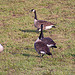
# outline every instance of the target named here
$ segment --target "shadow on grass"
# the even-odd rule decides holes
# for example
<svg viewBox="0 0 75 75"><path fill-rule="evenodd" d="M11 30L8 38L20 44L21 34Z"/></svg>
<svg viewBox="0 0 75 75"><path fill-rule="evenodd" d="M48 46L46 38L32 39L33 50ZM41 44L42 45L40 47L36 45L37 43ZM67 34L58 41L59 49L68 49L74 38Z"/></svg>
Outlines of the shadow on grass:
<svg viewBox="0 0 75 75"><path fill-rule="evenodd" d="M24 50L28 50L34 52L35 49L34 48L30 48L26 47L25 49L24 47Z"/></svg>
<svg viewBox="0 0 75 75"><path fill-rule="evenodd" d="M32 54L25 54L25 53L21 55L26 56L30 57L28 56L36 57L41 57L38 55L39 56L35 56L34 54L30 55ZM24 48L25 50L29 50L33 52L34 52L34 48ZM37 52L36 51L36 53L37 53Z"/></svg>
<svg viewBox="0 0 75 75"><path fill-rule="evenodd" d="M75 54L71 54L72 57L75 57Z"/></svg>
<svg viewBox="0 0 75 75"><path fill-rule="evenodd" d="M24 52L24 54L20 53L16 53L10 52L13 56L14 55L20 54L24 56L31 57L41 57L39 56L40 55L36 56L33 54L34 55L29 54L25 54Z"/></svg>
<svg viewBox="0 0 75 75"><path fill-rule="evenodd" d="M26 53L22 54L24 56L31 57L29 56L34 57L41 57L39 56L32 55L30 54L24 54Z"/></svg>
<svg viewBox="0 0 75 75"><path fill-rule="evenodd" d="M72 58L73 57L72 59L75 63L75 61L74 57L75 59L75 54L71 54Z"/></svg>
<svg viewBox="0 0 75 75"><path fill-rule="evenodd" d="M39 31L35 30L25 30L19 29L20 31L25 32L34 32L39 33ZM48 32L44 30L43 32Z"/></svg>
<svg viewBox="0 0 75 75"><path fill-rule="evenodd" d="M25 32L37 32L39 31L33 30L25 30L19 29L20 31Z"/></svg>

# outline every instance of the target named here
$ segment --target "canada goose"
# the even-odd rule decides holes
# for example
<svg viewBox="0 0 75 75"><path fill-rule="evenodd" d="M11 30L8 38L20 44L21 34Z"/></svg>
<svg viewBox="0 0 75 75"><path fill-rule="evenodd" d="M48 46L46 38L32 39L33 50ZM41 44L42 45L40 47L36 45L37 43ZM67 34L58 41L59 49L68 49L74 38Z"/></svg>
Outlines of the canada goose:
<svg viewBox="0 0 75 75"><path fill-rule="evenodd" d="M50 48L57 48L56 44L52 39L48 37L44 37L43 34L43 24L40 25L42 25L41 28L41 33L40 38L41 36L41 41L42 41Z"/></svg>
<svg viewBox="0 0 75 75"><path fill-rule="evenodd" d="M45 54L49 55L53 55L52 54L47 46L44 42L40 40L41 38L41 32L39 38L35 41L34 46L35 50L37 51L41 58L41 54L42 54L42 58Z"/></svg>
<svg viewBox="0 0 75 75"><path fill-rule="evenodd" d="M4 51L3 50L3 47L0 43L0 52Z"/></svg>
<svg viewBox="0 0 75 75"><path fill-rule="evenodd" d="M36 30L41 31L41 27L40 29L41 26L39 25L43 24L44 25L43 28L45 30L53 28L55 28L55 24L52 23L47 21L41 20L39 20L37 19L36 10L32 9L31 12L34 12L35 17L34 18L34 26L38 29Z"/></svg>

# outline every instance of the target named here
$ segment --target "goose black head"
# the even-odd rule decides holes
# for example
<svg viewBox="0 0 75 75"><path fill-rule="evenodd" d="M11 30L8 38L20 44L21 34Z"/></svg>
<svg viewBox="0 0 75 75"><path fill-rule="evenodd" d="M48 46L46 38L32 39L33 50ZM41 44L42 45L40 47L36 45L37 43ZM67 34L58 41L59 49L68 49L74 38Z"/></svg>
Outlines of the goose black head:
<svg viewBox="0 0 75 75"><path fill-rule="evenodd" d="M31 12L35 12L37 10L32 9Z"/></svg>

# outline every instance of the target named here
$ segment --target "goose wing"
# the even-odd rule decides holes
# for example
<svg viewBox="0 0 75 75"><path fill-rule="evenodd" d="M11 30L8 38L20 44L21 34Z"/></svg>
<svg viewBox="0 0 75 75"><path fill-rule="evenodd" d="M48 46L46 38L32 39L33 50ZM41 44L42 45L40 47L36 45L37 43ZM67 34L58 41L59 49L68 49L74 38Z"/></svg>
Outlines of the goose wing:
<svg viewBox="0 0 75 75"><path fill-rule="evenodd" d="M40 28L40 25L43 24L45 29L46 26L54 25L56 25L52 23L47 21L41 20L37 20L36 25L36 27Z"/></svg>
<svg viewBox="0 0 75 75"><path fill-rule="evenodd" d="M56 45L56 44L51 38L48 37L40 39L46 44L50 45L51 44Z"/></svg>

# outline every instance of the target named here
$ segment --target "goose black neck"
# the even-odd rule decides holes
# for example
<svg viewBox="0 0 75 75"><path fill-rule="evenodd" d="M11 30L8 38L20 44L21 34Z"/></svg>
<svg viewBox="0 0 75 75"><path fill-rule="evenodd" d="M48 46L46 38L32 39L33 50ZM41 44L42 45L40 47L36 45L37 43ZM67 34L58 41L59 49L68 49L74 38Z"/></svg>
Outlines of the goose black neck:
<svg viewBox="0 0 75 75"><path fill-rule="evenodd" d="M43 24L41 24L41 38L45 38L43 36Z"/></svg>
<svg viewBox="0 0 75 75"><path fill-rule="evenodd" d="M43 38L43 24L41 24L41 32L39 38L39 39Z"/></svg>
<svg viewBox="0 0 75 75"><path fill-rule="evenodd" d="M36 11L34 12L35 16L34 19L38 20L37 19Z"/></svg>

